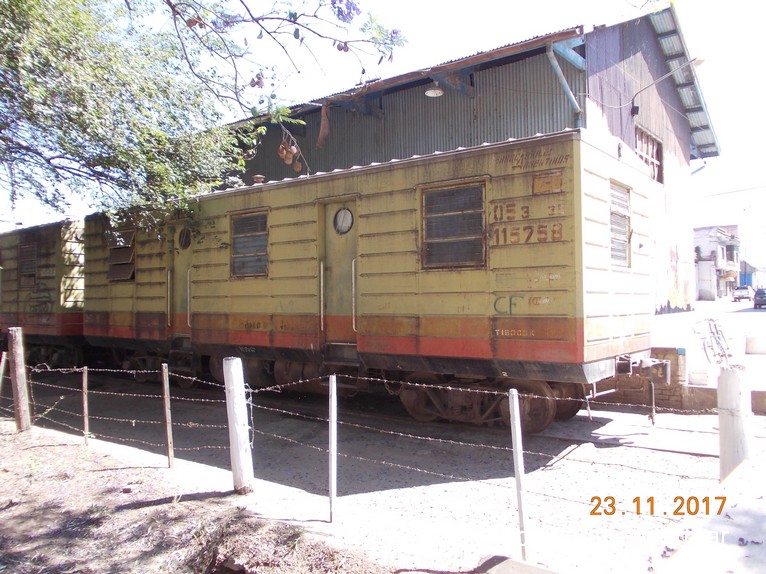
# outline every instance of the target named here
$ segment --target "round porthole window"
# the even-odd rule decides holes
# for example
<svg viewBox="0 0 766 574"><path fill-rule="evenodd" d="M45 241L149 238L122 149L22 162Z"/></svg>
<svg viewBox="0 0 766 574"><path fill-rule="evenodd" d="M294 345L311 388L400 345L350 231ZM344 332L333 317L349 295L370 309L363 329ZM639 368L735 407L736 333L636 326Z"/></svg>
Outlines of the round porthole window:
<svg viewBox="0 0 766 574"><path fill-rule="evenodd" d="M338 210L335 215L333 223L335 231L339 234L345 234L352 228L354 219L352 213L349 209L344 207Z"/></svg>
<svg viewBox="0 0 766 574"><path fill-rule="evenodd" d="M184 250L190 247L192 239L192 231L187 227L185 227L180 230L178 239L178 243L181 250Z"/></svg>

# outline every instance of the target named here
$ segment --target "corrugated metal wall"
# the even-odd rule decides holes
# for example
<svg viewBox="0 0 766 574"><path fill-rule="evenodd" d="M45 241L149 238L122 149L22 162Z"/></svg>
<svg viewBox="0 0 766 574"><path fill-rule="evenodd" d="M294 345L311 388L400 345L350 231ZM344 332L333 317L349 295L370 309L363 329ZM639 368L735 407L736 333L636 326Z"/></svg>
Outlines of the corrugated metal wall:
<svg viewBox="0 0 766 574"><path fill-rule="evenodd" d="M662 142L666 152L676 157L689 159L690 141L688 120L682 112L683 106L671 77L652 85L654 81L668 72L667 66L649 21L645 17L620 26L597 29L586 35L586 59L589 97L601 110L611 132L631 146L635 148L635 125L640 126ZM634 118L631 114L634 93L639 114Z"/></svg>
<svg viewBox="0 0 766 574"><path fill-rule="evenodd" d="M314 146L319 132L320 111L306 115L306 135L298 139L312 173L387 161L505 140L555 132L575 127L575 114L545 54L539 54L516 62L476 72L470 78L476 93L473 98L445 87L445 95L438 98L425 97L425 85L388 94L370 101L371 114L364 114L335 105L330 109L330 137L321 150ZM291 167L282 163L275 153L281 137L278 129L272 129L249 170L249 174L259 173L272 180L295 176ZM573 92L579 95L584 93L585 81L584 74L563 60L558 61Z"/></svg>

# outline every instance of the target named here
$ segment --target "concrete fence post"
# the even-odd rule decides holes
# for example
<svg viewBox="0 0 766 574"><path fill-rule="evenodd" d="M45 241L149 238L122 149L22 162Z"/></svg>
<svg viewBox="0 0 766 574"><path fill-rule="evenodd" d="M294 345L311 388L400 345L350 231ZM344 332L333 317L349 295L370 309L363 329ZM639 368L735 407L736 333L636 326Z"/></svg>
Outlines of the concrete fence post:
<svg viewBox="0 0 766 574"><path fill-rule="evenodd" d="M722 368L718 379L719 444L720 480L724 480L736 467L749 457L749 439L752 416L751 394L747 384L734 369Z"/></svg>
<svg viewBox="0 0 766 574"><path fill-rule="evenodd" d="M237 494L246 494L252 492L254 479L253 459L249 439L249 430L247 412L247 403L242 362L239 357L226 357L223 362L229 433L231 461L234 484L234 489Z"/></svg>
<svg viewBox="0 0 766 574"><path fill-rule="evenodd" d="M508 397L509 403L514 472L516 487L518 511L519 531L522 560L527 561L527 551L523 504L523 489L525 469L524 465L522 439L521 422L518 389L510 389Z"/></svg>
<svg viewBox="0 0 766 574"><path fill-rule="evenodd" d="M328 422L329 446L329 457L328 461L329 465L328 474L329 502L329 522L333 522L333 511L335 500L337 496L337 379L335 374L329 375L329 402L328 406L329 412Z"/></svg>

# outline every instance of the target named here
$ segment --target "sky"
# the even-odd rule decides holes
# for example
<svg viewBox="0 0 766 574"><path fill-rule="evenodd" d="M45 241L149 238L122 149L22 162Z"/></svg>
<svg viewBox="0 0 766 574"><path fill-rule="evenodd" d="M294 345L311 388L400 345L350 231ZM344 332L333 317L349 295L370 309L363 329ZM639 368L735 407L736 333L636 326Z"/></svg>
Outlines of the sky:
<svg viewBox="0 0 766 574"><path fill-rule="evenodd" d="M766 132L766 119L751 102L762 93L759 41L763 35L762 23L766 21L766 3L761 0L675 0L674 5L690 57L703 60L695 69L721 151L721 157L695 163L694 169L700 168L693 177L698 201L689 207L693 226L739 225L743 256L766 266L766 227L762 223L766 209L766 174L756 167L764 162L755 138ZM651 7L643 0L539 0L528 2L501 0L473 0L448 4L442 0L365 0L359 0L364 10L374 13L384 25L401 30L408 42L406 46L396 50L393 62L377 66L377 57L373 57L364 78L387 77L428 67L483 51L574 26L610 25L644 14ZM303 102L352 88L362 79L360 66L347 54L333 49L319 54L319 64L312 61L302 64L300 74L285 68L277 92L288 100ZM20 221L27 225L60 219L60 214L47 214L39 206L23 204L13 213L4 196L0 200L0 230L7 229L10 222ZM87 206L75 205L70 214L75 216L87 211Z"/></svg>

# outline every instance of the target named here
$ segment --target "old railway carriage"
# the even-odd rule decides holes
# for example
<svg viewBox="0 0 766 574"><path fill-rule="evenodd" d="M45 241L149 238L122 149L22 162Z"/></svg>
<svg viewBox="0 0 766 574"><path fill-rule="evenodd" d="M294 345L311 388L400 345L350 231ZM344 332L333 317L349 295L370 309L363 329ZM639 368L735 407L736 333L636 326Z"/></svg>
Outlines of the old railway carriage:
<svg viewBox="0 0 766 574"><path fill-rule="evenodd" d="M71 366L82 362L83 278L83 242L81 222L63 221L0 234L0 343L5 347L9 327L21 327L25 336L26 359L28 364L36 365L43 363L51 367Z"/></svg>
<svg viewBox="0 0 766 574"><path fill-rule="evenodd" d="M618 158L615 140L595 141L587 130L531 138L221 192L201 198L196 222L170 222L164 241L125 229L105 235L101 216L86 221L87 252L85 334L90 342L126 350L124 358L135 367L155 368L160 357L170 354L171 369L191 372L205 365L220 379L222 358L233 355L244 358L250 381L260 385L271 372L279 383L309 379L326 372L380 375L398 380L487 389L517 388L543 398L524 401L526 430L544 429L557 413L555 396L580 398L620 369L617 363L649 357L652 304L647 256L630 246L644 241L647 228L642 169ZM404 386L400 396L409 413L420 419L442 418L488 423L504 419L508 404L493 395ZM581 404L562 402L558 409L561 418L573 415ZM349 387L367 388L364 378L342 378Z"/></svg>

